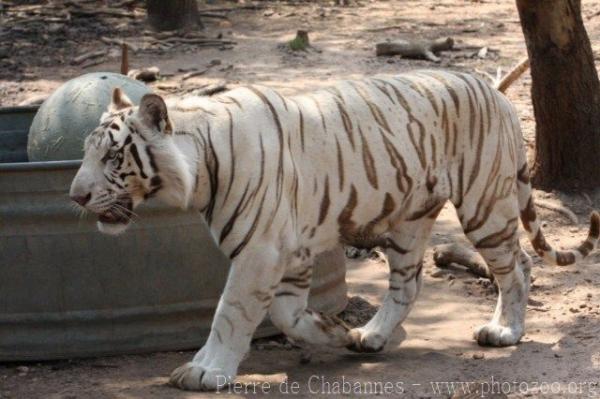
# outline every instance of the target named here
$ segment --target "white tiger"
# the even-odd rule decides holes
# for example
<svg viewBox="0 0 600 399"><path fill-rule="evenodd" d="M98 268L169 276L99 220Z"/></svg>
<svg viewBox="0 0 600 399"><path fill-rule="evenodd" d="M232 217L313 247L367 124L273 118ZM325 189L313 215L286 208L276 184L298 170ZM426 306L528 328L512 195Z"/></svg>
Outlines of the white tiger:
<svg viewBox="0 0 600 399"><path fill-rule="evenodd" d="M217 243L233 264L206 343L190 362L172 372L171 383L185 389L214 390L234 379L240 362L248 350L252 334L267 312L275 325L295 340L367 352L381 351L396 326L404 320L418 295L421 282L422 259L434 221L446 201L453 202L466 234L486 260L501 290L493 320L476 330L475 339L482 345L502 346L516 344L523 335L531 260L520 247L517 232L519 215L537 253L553 264L567 265L580 260L596 247L600 228L600 216L594 212L588 239L572 251L555 251L545 241L533 205L523 143L516 113L505 97L475 77L456 72L420 71L401 75L342 82L330 88L305 95L286 97L271 89L250 86L211 97L193 99L168 108L158 95L145 95L137 108L117 89L111 105L97 129L86 140L84 161L71 186L71 199L98 215L100 231L115 234L126 229L134 208L148 197L156 196L177 207L200 209ZM306 308L314 256L341 243L360 248L384 247L390 264L389 290L378 313L366 326L350 329L335 317L326 317Z"/></svg>

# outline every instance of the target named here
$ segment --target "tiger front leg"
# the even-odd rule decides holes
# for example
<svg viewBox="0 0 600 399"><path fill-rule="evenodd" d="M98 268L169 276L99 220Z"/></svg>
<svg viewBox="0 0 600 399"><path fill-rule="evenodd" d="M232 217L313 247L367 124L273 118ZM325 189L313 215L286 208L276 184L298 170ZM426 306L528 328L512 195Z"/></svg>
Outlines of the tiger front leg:
<svg viewBox="0 0 600 399"><path fill-rule="evenodd" d="M389 290L383 301L382 306L371 320L364 326L352 329L349 333L350 343L347 348L356 352L365 352L369 353L378 352L382 350L396 328L407 316L416 300L421 287L422 280L421 276L422 270L422 256L407 256L390 251L388 258L390 265Z"/></svg>
<svg viewBox="0 0 600 399"><path fill-rule="evenodd" d="M224 292L220 299L213 321L208 339L203 347L194 357L192 361L181 366L173 371L170 378L170 384L185 390L217 390L226 386L235 379L239 364L249 349L251 339L255 330L263 319L272 301L274 290L283 273L283 269L279 263L279 253L274 250L263 248L258 251L240 254L233 262Z"/></svg>

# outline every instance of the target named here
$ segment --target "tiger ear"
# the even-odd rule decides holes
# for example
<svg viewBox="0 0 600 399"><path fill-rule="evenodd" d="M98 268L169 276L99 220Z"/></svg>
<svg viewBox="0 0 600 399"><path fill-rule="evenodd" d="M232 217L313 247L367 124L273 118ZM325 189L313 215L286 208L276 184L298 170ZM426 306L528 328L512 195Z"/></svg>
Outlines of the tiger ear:
<svg viewBox="0 0 600 399"><path fill-rule="evenodd" d="M142 97L138 112L139 116L145 125L149 127L157 130L165 134L172 134L172 126L169 119L166 105L163 99L159 96L155 94L147 94Z"/></svg>
<svg viewBox="0 0 600 399"><path fill-rule="evenodd" d="M108 108L109 112L113 112L121 110L121 109L133 107L132 101L123 93L121 89L117 87L118 88L114 88L112 95L111 102Z"/></svg>

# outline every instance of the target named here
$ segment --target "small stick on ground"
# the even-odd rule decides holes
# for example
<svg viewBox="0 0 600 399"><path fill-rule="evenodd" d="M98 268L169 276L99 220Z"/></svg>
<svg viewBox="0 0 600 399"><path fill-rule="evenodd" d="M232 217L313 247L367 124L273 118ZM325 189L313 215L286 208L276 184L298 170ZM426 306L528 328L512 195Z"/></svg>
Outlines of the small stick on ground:
<svg viewBox="0 0 600 399"><path fill-rule="evenodd" d="M494 281L493 275L489 271L486 263L480 254L461 245L454 243L450 244L437 245L434 249L434 254L433 256L436 266L440 268L448 268L453 264L457 264L463 266L471 273L479 277L482 277Z"/></svg>
<svg viewBox="0 0 600 399"><path fill-rule="evenodd" d="M189 72L184 74L181 78L182 80L186 80L191 78L205 74L208 70L209 69L204 69L202 70Z"/></svg>
<svg viewBox="0 0 600 399"><path fill-rule="evenodd" d="M376 56L385 56L400 55L409 58L426 59L437 63L442 60L434 53L453 49L454 41L451 37L433 40L400 40L378 43L376 45Z"/></svg>

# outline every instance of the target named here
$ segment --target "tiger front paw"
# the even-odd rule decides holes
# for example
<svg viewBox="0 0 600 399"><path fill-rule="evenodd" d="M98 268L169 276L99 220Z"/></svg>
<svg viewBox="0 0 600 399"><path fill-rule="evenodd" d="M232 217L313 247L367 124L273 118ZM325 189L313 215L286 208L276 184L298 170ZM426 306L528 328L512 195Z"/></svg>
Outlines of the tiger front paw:
<svg viewBox="0 0 600 399"><path fill-rule="evenodd" d="M235 376L228 376L222 369L205 367L199 363L193 362L189 362L174 370L171 374L169 384L183 390L198 391L213 391L222 389L231 383Z"/></svg>

